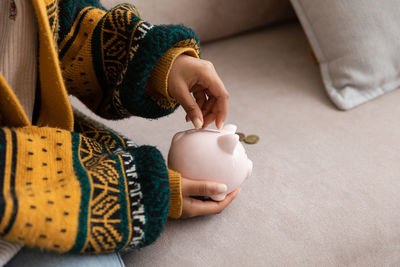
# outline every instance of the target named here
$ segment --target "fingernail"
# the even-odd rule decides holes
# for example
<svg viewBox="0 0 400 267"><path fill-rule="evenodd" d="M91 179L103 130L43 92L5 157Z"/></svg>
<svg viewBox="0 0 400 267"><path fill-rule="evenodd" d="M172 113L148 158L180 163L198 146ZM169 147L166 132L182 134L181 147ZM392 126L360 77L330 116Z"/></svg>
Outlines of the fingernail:
<svg viewBox="0 0 400 267"><path fill-rule="evenodd" d="M220 193L224 193L226 192L228 188L227 189L227 185L223 184L217 184L216 188L219 194Z"/></svg>
<svg viewBox="0 0 400 267"><path fill-rule="evenodd" d="M224 124L225 123L221 123L220 127L217 128L220 130L223 128Z"/></svg>
<svg viewBox="0 0 400 267"><path fill-rule="evenodd" d="M196 129L200 129L201 128L203 124L199 118L195 118L193 121L193 124Z"/></svg>

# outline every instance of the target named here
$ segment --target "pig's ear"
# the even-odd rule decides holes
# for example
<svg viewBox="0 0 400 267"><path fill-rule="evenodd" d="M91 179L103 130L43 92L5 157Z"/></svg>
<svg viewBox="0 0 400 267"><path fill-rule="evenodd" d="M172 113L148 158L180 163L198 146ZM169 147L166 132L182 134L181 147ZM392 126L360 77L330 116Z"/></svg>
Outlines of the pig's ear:
<svg viewBox="0 0 400 267"><path fill-rule="evenodd" d="M223 127L223 131L228 132L234 134L236 132L237 128L237 126L233 124L228 124Z"/></svg>
<svg viewBox="0 0 400 267"><path fill-rule="evenodd" d="M239 136L235 134L226 134L219 137L218 138L218 144L222 150L228 153L233 154L235 148L239 141Z"/></svg>

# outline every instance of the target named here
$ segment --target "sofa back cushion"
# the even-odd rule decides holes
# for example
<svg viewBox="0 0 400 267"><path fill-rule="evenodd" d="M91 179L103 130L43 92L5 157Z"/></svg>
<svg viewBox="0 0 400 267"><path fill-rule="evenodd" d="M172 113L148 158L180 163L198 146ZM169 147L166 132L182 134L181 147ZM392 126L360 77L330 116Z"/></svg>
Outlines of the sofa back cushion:
<svg viewBox="0 0 400 267"><path fill-rule="evenodd" d="M289 0L249 0L243 1L221 0L199 0L197 1L189 0L108 0L102 0L103 6L110 8L118 4L127 2L136 6L139 10L143 18L153 24L183 24L193 29L197 34L202 42L209 41L237 34L241 32L268 25L284 20L295 17Z"/></svg>

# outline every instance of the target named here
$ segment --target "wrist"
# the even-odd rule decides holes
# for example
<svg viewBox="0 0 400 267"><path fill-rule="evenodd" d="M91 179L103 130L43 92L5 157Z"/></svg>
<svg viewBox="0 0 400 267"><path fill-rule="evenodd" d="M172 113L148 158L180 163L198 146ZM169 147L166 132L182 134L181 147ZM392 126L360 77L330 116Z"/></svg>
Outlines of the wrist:
<svg viewBox="0 0 400 267"><path fill-rule="evenodd" d="M170 49L167 53L162 56L153 70L148 83L148 90L151 95L157 94L162 96L166 98L167 100L172 102L175 101L171 95L169 91L169 87L168 85L170 73L176 59L180 56L184 54L190 56L198 58L198 55L194 49L190 47L175 47Z"/></svg>

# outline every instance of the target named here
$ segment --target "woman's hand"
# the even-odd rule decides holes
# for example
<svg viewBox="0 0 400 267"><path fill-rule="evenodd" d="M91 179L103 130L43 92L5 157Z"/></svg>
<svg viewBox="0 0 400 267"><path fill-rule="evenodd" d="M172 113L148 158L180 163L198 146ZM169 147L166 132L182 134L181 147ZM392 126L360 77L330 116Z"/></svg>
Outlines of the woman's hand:
<svg viewBox="0 0 400 267"><path fill-rule="evenodd" d="M218 202L210 200L205 201L194 198L191 196L208 196L208 197L226 192L227 188L226 185L213 182L209 181L198 181L187 179L182 177L181 184L182 182L183 209L181 218L187 218L205 215L217 214L223 211L233 200L237 195L241 188L239 188L227 195L224 200Z"/></svg>
<svg viewBox="0 0 400 267"><path fill-rule="evenodd" d="M226 118L228 110L229 95L211 62L199 59L186 55L180 55L175 60L171 68L168 80L168 93L181 104L187 114L186 121L191 120L196 129L205 127L215 121L216 125L218 129L222 128L224 122Z"/></svg>

